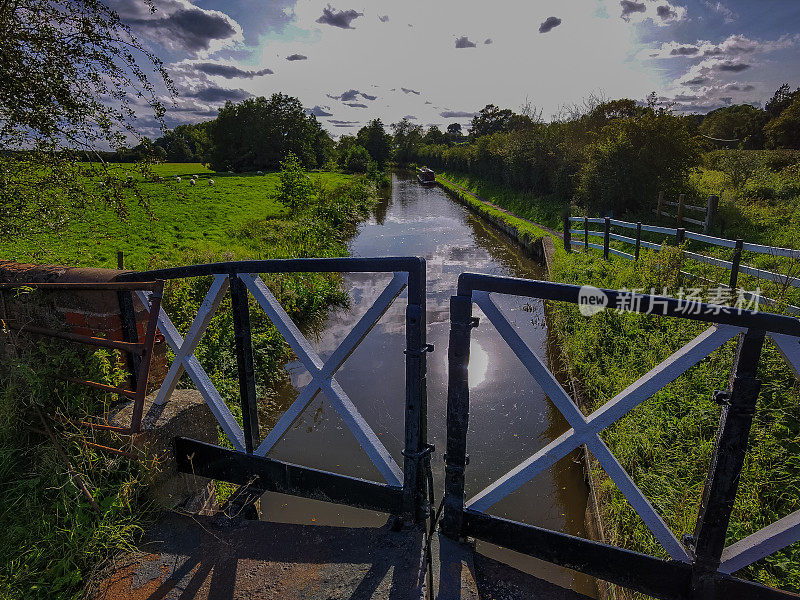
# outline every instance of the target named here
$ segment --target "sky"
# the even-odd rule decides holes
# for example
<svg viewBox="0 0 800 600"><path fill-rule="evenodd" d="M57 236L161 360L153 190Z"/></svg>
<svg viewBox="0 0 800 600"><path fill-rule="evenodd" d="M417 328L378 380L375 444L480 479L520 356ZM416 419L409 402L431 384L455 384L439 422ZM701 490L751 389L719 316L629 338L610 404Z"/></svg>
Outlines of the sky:
<svg viewBox="0 0 800 600"><path fill-rule="evenodd" d="M353 134L371 119L380 118L387 126L405 117L423 126L459 123L466 127L473 114L489 103L519 111L526 103L541 110L546 120L558 115L564 105L578 104L591 93L611 99L625 97L641 101L652 92L679 112L705 112L731 104L747 103L762 106L783 82L800 87L800 0L496 0L488 3L469 0L200 0L155 0L155 13L141 0L107 0L139 38L163 60L179 91L175 99L164 95L167 127L212 119L225 102L280 92L297 97L332 135ZM158 136L153 121L143 117L138 125L143 134Z"/></svg>

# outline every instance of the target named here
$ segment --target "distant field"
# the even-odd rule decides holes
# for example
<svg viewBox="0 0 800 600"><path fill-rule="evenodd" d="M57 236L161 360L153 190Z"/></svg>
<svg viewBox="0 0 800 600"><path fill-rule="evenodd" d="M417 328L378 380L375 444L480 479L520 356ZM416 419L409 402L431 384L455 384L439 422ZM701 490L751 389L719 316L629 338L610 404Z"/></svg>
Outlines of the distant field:
<svg viewBox="0 0 800 600"><path fill-rule="evenodd" d="M159 183L141 182L141 189L150 204L151 216L142 206L132 205L129 217L123 221L110 208L100 207L85 215L74 215L72 222L65 230L27 240L0 240L0 258L16 261L116 268L118 250L124 251L126 268L144 268L155 262L170 262L193 256L222 257L259 257L263 251L260 241L251 235L253 221L279 217L287 213L284 207L271 198L278 180L278 173L234 175L215 173L196 163L169 163L154 166L155 172L169 179ZM322 179L330 188L348 181L350 176L333 173L313 173L312 179ZM199 176L196 187L190 186L188 179L193 173ZM176 175L183 179L179 184L173 179ZM207 182L211 177L214 181L213 187Z"/></svg>

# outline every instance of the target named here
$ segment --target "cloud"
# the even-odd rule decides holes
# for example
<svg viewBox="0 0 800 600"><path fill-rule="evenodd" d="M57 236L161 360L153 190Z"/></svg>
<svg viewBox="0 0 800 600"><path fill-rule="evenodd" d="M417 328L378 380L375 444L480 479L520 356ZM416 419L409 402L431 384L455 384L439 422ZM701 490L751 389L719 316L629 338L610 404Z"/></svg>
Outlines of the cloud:
<svg viewBox="0 0 800 600"><path fill-rule="evenodd" d="M329 4L323 9L323 13L316 21L317 23L330 25L336 27L344 29L355 29L351 25L352 21L364 14L352 9L338 11Z"/></svg>
<svg viewBox="0 0 800 600"><path fill-rule="evenodd" d="M477 44L473 41L469 40L467 36L460 36L455 41L455 48L459 49L466 48L475 48Z"/></svg>
<svg viewBox="0 0 800 600"><path fill-rule="evenodd" d="M673 19L677 17L677 13L671 6L667 5L661 5L656 8L656 12L659 17L663 20Z"/></svg>
<svg viewBox="0 0 800 600"><path fill-rule="evenodd" d="M213 86L204 88L185 94L188 97L195 98L202 101L212 103L222 103L229 100L233 102L238 102L249 98L252 94L242 89L230 89Z"/></svg>
<svg viewBox="0 0 800 600"><path fill-rule="evenodd" d="M411 93L416 95L420 95L420 91L415 90L403 87L399 88L406 94L407 94Z"/></svg>
<svg viewBox="0 0 800 600"><path fill-rule="evenodd" d="M348 102L352 102L359 99L359 97L369 101L373 101L378 97L374 95L370 95L355 89L351 89L346 91L339 95L326 94L326 96L330 98L335 100L339 100L346 103Z"/></svg>
<svg viewBox="0 0 800 600"><path fill-rule="evenodd" d="M304 55L300 54L292 54L287 56L286 55L286 60L289 61L296 61L307 60L308 57Z"/></svg>
<svg viewBox="0 0 800 600"><path fill-rule="evenodd" d="M723 62L715 64L713 68L718 71L725 72L732 72L737 73L745 70L751 67L751 65L746 63L738 62Z"/></svg>
<svg viewBox="0 0 800 600"><path fill-rule="evenodd" d="M385 23L389 21L389 15L381 15L383 16L379 16L378 18L381 22Z"/></svg>
<svg viewBox="0 0 800 600"><path fill-rule="evenodd" d="M470 118L474 117L476 113L472 112L460 111L456 111L446 110L438 114L442 117L447 118Z"/></svg>
<svg viewBox="0 0 800 600"><path fill-rule="evenodd" d="M368 108L366 104L360 103L345 103L347 106L355 108L361 108L363 109Z"/></svg>
<svg viewBox="0 0 800 600"><path fill-rule="evenodd" d="M714 43L708 40L699 40L694 43L679 43L674 41L662 43L660 47L647 49L640 53L640 58L657 58L662 59L678 57L703 58L712 58L732 60L741 60L744 56L756 54L764 54L800 45L800 35L784 35L774 40L757 40L749 38L741 34L732 34L720 43Z"/></svg>
<svg viewBox="0 0 800 600"><path fill-rule="evenodd" d="M347 121L341 120L329 119L328 122L332 124L336 127L355 127L361 123L358 121Z"/></svg>
<svg viewBox="0 0 800 600"><path fill-rule="evenodd" d="M626 20L629 20L631 14L639 12L643 13L646 12L646 7L643 2L639 3L632 0L621 0L620 3L622 10L621 17Z"/></svg>
<svg viewBox="0 0 800 600"><path fill-rule="evenodd" d="M416 116L412 115L408 114L410 115L406 115L402 118L406 119L411 120L418 120L418 118Z"/></svg>
<svg viewBox="0 0 800 600"><path fill-rule="evenodd" d="M545 21L540 24L539 29L539 33L547 33L562 23L562 21L559 17L549 16Z"/></svg>
<svg viewBox="0 0 800 600"><path fill-rule="evenodd" d="M483 43L486 45L489 45L493 43L493 42L492 38L486 38Z"/></svg>
<svg viewBox="0 0 800 600"><path fill-rule="evenodd" d="M692 46L680 46L672 49L670 52L670 56L693 56L699 54L699 48Z"/></svg>
<svg viewBox="0 0 800 600"><path fill-rule="evenodd" d="M323 117L332 116L333 113L328 112L322 107L316 105L311 109L306 109L307 114L312 114L317 117Z"/></svg>
<svg viewBox="0 0 800 600"><path fill-rule="evenodd" d="M692 86L696 86L703 85L707 83L711 82L711 78L704 75L700 75L695 77L681 82L683 85Z"/></svg>
<svg viewBox="0 0 800 600"><path fill-rule="evenodd" d="M227 79L240 78L252 79L261 76L275 74L272 70L268 68L257 70L246 70L232 64L213 62L187 62L182 63L197 71L207 75L223 77Z"/></svg>
<svg viewBox="0 0 800 600"><path fill-rule="evenodd" d="M147 4L138 0L112 0L107 3L120 17L123 22L131 26L136 33L170 50L187 52L193 54L212 52L224 47L243 41L242 27L222 11L201 9L187 0L164 0L157 3L157 10L151 11Z"/></svg>
<svg viewBox="0 0 800 600"><path fill-rule="evenodd" d="M703 3L706 7L719 14L723 17L725 23L728 24L734 22L739 16L720 1L715 2L711 2L708 0L704 0Z"/></svg>

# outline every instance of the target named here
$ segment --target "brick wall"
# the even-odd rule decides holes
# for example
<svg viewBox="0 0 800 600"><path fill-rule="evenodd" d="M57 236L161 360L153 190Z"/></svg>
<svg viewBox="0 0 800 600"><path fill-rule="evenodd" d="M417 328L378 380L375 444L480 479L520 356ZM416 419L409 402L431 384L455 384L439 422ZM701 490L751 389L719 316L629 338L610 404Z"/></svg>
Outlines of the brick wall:
<svg viewBox="0 0 800 600"><path fill-rule="evenodd" d="M91 291L62 291L50 293L40 301L32 302L29 296L17 297L13 291L1 291L0 318L6 320L68 331L78 334L122 340L122 323L117 292ZM124 271L108 269L80 268L51 265L33 265L0 260L0 283L61 283L90 282L94 283L111 282ZM159 331L156 338L148 388L153 389L158 387L165 376L168 368L165 341ZM139 341L144 341L148 315L140 301L133 295Z"/></svg>

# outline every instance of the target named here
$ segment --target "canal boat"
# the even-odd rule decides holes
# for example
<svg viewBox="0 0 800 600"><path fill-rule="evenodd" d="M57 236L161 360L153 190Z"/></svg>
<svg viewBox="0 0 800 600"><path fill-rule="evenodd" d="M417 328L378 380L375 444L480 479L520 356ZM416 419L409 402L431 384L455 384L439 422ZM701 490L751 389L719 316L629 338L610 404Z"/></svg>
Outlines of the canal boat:
<svg viewBox="0 0 800 600"><path fill-rule="evenodd" d="M435 174L432 170L424 166L417 169L417 178L420 184L424 186L430 186L435 185Z"/></svg>

